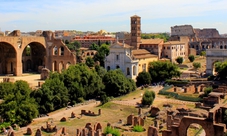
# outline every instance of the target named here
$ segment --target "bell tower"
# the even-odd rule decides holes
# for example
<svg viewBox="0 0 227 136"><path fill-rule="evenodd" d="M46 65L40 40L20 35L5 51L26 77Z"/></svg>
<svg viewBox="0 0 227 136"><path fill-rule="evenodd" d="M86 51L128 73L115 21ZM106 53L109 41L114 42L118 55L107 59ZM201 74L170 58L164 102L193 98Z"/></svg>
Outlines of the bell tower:
<svg viewBox="0 0 227 136"><path fill-rule="evenodd" d="M131 17L131 46L135 47L133 48L135 49L139 49L139 46L141 42L141 17L140 17L136 15L132 16Z"/></svg>

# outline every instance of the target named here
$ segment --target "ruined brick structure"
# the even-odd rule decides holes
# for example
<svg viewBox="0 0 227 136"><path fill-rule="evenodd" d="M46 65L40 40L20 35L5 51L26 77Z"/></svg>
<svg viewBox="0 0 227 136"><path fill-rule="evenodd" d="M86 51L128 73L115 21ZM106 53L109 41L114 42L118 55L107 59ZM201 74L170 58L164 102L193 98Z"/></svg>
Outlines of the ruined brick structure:
<svg viewBox="0 0 227 136"><path fill-rule="evenodd" d="M12 74L17 76L21 75L25 72L38 72L38 68L41 66L45 67L51 70L52 71L56 71L60 72L64 69L69 68L67 67L71 64L75 64L76 62L76 58L74 54L70 51L60 39L55 39L53 32L49 31L45 31L39 36L21 36L19 30L17 30L12 32L9 36L1 36L0 39L0 52L2 52L0 55L0 74Z"/></svg>
<svg viewBox="0 0 227 136"><path fill-rule="evenodd" d="M162 136L187 136L187 130L190 125L194 123L201 125L204 130L206 134L206 136L224 136L226 131L226 126L223 119L224 117L224 112L226 111L227 107L226 103L221 105L218 105L214 107L214 108L210 110L207 117L200 117L184 116L181 118L175 118L173 115L169 114L168 113L167 120L167 130L162 131Z"/></svg>

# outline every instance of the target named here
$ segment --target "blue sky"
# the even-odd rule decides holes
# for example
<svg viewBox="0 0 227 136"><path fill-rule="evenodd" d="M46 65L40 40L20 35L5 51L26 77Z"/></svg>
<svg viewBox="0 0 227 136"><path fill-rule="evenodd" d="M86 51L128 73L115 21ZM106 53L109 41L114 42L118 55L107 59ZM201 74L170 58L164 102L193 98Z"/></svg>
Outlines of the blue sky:
<svg viewBox="0 0 227 136"><path fill-rule="evenodd" d="M170 32L170 26L189 24L196 28L216 28L221 33L227 33L227 0L154 0L0 0L0 27L2 31L9 30L20 30L24 32L26 31L47 30L67 30L90 31L98 31L102 29L112 32L123 31L130 31L130 16L137 15L141 17L142 27L141 25L142 32Z"/></svg>

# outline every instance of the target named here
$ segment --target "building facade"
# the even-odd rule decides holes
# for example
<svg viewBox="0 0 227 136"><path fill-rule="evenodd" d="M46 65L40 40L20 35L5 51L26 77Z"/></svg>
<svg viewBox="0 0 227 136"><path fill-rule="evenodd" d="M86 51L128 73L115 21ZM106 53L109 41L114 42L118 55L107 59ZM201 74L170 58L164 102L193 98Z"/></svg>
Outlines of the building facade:
<svg viewBox="0 0 227 136"><path fill-rule="evenodd" d="M185 60L185 43L177 41L168 41L170 42L165 42L163 45L163 50L162 55L165 59L166 58L170 59L171 62L175 62L176 58L181 57L183 57Z"/></svg>
<svg viewBox="0 0 227 136"><path fill-rule="evenodd" d="M88 48L94 43L94 44L98 44L100 41L100 44L107 43L114 43L116 41L115 38L114 38L110 36L105 36L99 35L101 36L96 36L90 35L92 36L75 36L73 39L73 41L78 41L81 45L81 47Z"/></svg>

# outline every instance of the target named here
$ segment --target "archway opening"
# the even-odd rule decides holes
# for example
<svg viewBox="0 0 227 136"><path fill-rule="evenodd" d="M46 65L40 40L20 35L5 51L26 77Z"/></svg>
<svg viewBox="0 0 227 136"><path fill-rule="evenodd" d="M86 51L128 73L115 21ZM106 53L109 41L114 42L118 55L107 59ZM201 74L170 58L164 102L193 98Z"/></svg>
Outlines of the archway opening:
<svg viewBox="0 0 227 136"><path fill-rule="evenodd" d="M212 63L212 72L213 70L212 74L216 76L218 71L217 72L217 68L221 65L221 61L218 61L218 60Z"/></svg>
<svg viewBox="0 0 227 136"><path fill-rule="evenodd" d="M24 48L22 56L23 68L23 73L37 73L41 71L41 68L45 67L45 61L46 51L43 45L42 44L35 42L33 42L29 44Z"/></svg>
<svg viewBox="0 0 227 136"><path fill-rule="evenodd" d="M1 51L0 56L0 75L13 74L15 74L16 70L16 65L17 61L16 56L17 55L16 52L15 48L11 44L4 42L0 42L0 53Z"/></svg>
<svg viewBox="0 0 227 136"><path fill-rule="evenodd" d="M205 136L206 134L206 133L202 126L196 123L192 123L192 125L191 123L187 129L187 136Z"/></svg>

